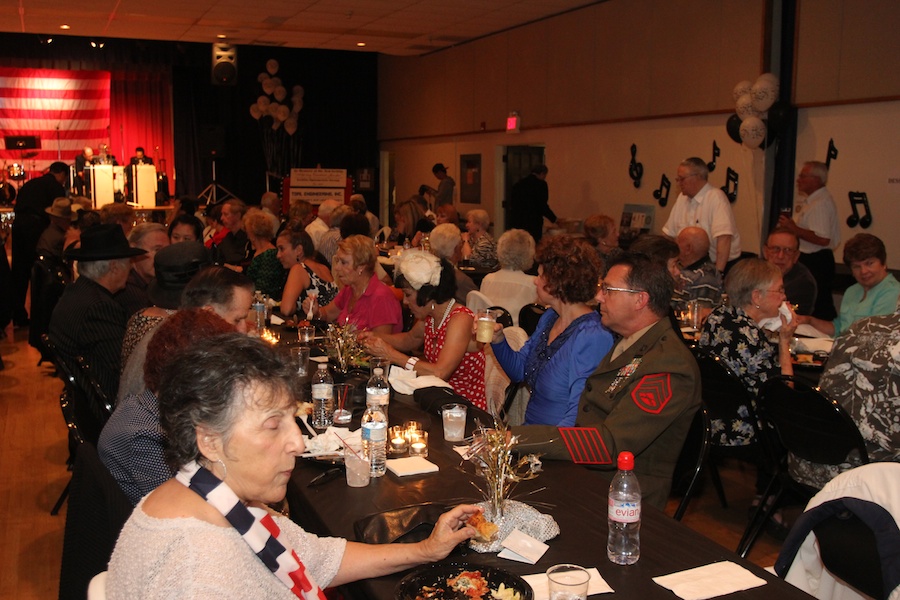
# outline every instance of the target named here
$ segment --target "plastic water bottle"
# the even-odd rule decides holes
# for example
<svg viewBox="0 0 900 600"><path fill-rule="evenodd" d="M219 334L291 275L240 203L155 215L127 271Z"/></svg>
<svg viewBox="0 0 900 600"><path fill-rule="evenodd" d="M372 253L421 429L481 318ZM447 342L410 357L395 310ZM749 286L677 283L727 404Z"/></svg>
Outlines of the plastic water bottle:
<svg viewBox="0 0 900 600"><path fill-rule="evenodd" d="M390 387L383 375L383 369L377 367L373 369L373 373L366 386L366 401L367 405L374 402L380 406L385 418L385 422L389 424L389 414L388 410L390 397Z"/></svg>
<svg viewBox="0 0 900 600"><path fill-rule="evenodd" d="M266 307L264 303L261 299L258 299L253 302L251 307L254 315L254 321L256 332L257 334L261 334L266 327Z"/></svg>
<svg viewBox="0 0 900 600"><path fill-rule="evenodd" d="M616 564L629 565L636 563L640 556L640 533L641 493L639 484L633 471L634 457L631 452L621 452L618 457L618 471L610 485L608 499L608 531L607 554L610 561Z"/></svg>
<svg viewBox="0 0 900 600"><path fill-rule="evenodd" d="M381 409L381 405L376 401L369 402L367 396L367 408L361 419L361 434L364 456L369 460L371 477L380 477L384 475L386 470L387 420Z"/></svg>
<svg viewBox="0 0 900 600"><path fill-rule="evenodd" d="M333 379L328 370L328 364L320 363L312 378L311 387L311 394L313 402L312 425L315 429L326 429L333 424L334 403L333 386Z"/></svg>

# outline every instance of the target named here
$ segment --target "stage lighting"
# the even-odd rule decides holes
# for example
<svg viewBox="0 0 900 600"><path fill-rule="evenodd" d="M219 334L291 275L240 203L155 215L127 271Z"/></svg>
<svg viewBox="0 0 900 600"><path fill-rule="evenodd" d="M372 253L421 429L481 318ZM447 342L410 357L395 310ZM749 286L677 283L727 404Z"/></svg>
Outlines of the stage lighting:
<svg viewBox="0 0 900 600"><path fill-rule="evenodd" d="M91 40L90 43L91 47L96 49L100 49L104 48L105 44L105 41L101 40Z"/></svg>

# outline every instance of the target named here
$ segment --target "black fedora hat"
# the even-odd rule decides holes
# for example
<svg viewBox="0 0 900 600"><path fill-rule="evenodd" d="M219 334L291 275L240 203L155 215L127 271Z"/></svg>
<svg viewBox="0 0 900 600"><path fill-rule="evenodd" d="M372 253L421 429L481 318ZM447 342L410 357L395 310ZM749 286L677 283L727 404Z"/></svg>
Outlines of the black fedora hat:
<svg viewBox="0 0 900 600"><path fill-rule="evenodd" d="M157 251L154 260L155 278L150 283L147 291L150 301L157 307L174 310L179 308L183 290L196 273L205 267L212 264L207 250L201 242L193 241L188 241L170 245Z"/></svg>
<svg viewBox="0 0 900 600"><path fill-rule="evenodd" d="M80 234L80 247L66 252L66 257L74 260L85 261L93 261L126 258L147 254L145 250L131 247L128 242L120 225L116 224L99 224L89 228Z"/></svg>

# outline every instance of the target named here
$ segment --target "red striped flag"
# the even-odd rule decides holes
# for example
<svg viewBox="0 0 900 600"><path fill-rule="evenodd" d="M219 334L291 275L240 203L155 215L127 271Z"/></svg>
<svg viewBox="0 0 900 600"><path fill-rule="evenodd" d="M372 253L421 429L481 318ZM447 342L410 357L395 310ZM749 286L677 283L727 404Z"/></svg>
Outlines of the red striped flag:
<svg viewBox="0 0 900 600"><path fill-rule="evenodd" d="M70 71L47 69L25 69L0 67L0 159L5 163L4 168L15 163L23 165L30 179L48 167L51 162L58 160L71 164L84 146L89 145L96 150L101 143L109 143L110 103L110 73L99 71ZM23 159L23 154L33 151L6 147L6 136L35 136L40 140L36 156Z"/></svg>

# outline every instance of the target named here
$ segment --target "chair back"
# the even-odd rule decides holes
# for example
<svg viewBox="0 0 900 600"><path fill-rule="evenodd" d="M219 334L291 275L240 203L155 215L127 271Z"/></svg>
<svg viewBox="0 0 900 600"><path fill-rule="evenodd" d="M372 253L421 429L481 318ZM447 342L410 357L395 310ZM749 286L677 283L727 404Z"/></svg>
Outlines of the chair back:
<svg viewBox="0 0 900 600"><path fill-rule="evenodd" d="M47 256L41 255L34 262L31 273L31 305L29 331L29 345L38 349L41 353L43 361L51 358L41 345L41 336L48 332L51 315L66 286L72 281L72 275L69 267L60 259L51 255Z"/></svg>
<svg viewBox="0 0 900 600"><path fill-rule="evenodd" d="M535 303L531 303L523 306L519 314L518 319L519 327L525 330L530 337L536 329L539 320L546 310L546 307Z"/></svg>
<svg viewBox="0 0 900 600"><path fill-rule="evenodd" d="M494 311L494 315L496 316L496 322L501 324L504 328L513 326L513 320L511 315L508 310L507 310L501 306L495 306L497 305L488 307L489 310Z"/></svg>
<svg viewBox="0 0 900 600"><path fill-rule="evenodd" d="M85 443L79 446L74 465L64 535L59 594L60 600L75 599L83 600L93 577L106 569L119 534L132 511L132 505L115 480L100 460L93 444Z"/></svg>
<svg viewBox="0 0 900 600"><path fill-rule="evenodd" d="M494 302L485 294L478 290L470 290L466 296L466 306L474 312L490 307Z"/></svg>
<svg viewBox="0 0 900 600"><path fill-rule="evenodd" d="M681 520L694 493L709 452L711 429L710 419L706 407L701 404L692 421L674 469L672 483L672 493L683 496L673 516L674 520Z"/></svg>
<svg viewBox="0 0 900 600"><path fill-rule="evenodd" d="M758 419L752 399L745 386L726 363L719 357L705 349L695 345L691 350L697 362L701 377L701 395L710 420L717 419L727 422L742 418L738 413L740 407L746 407L753 430L757 440L759 435ZM711 440L712 445L716 445L715 440Z"/></svg>
<svg viewBox="0 0 900 600"><path fill-rule="evenodd" d="M840 404L814 388L793 377L781 376L769 381L758 401L760 416L774 427L781 442L788 451L799 458L819 464L836 465L843 463L852 452L857 452L862 464L868 463L869 459L864 439L854 421Z"/></svg>

